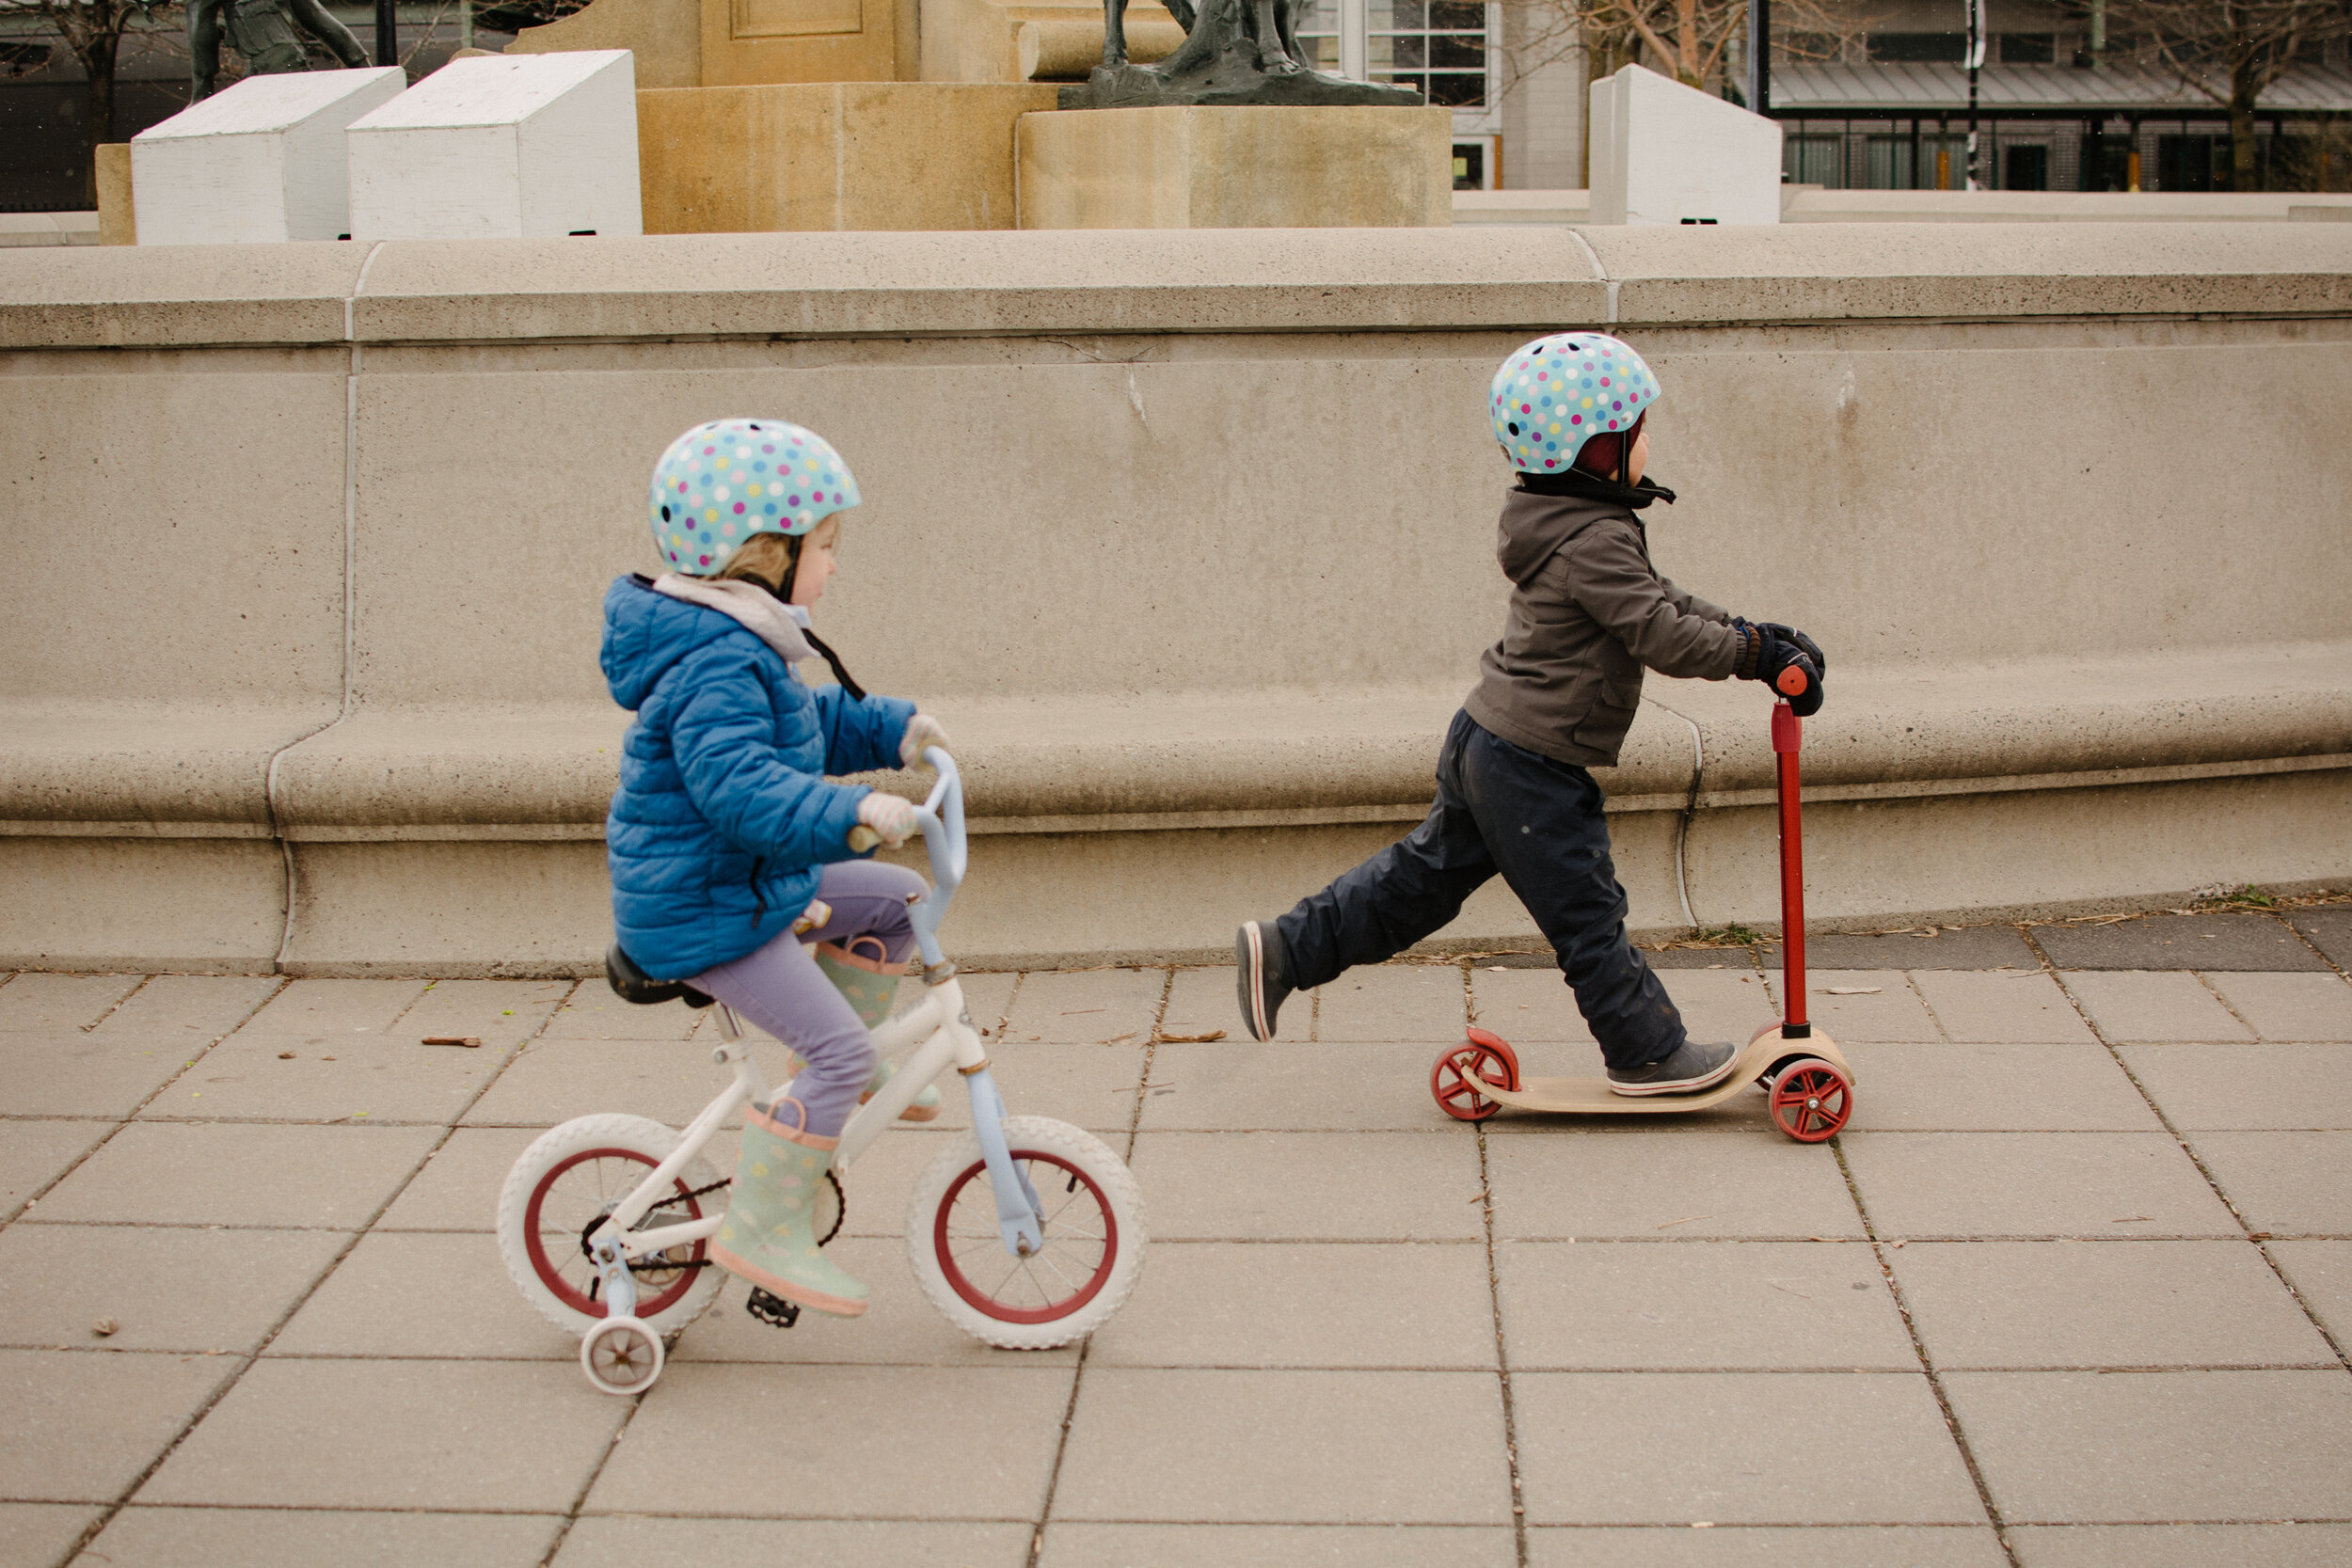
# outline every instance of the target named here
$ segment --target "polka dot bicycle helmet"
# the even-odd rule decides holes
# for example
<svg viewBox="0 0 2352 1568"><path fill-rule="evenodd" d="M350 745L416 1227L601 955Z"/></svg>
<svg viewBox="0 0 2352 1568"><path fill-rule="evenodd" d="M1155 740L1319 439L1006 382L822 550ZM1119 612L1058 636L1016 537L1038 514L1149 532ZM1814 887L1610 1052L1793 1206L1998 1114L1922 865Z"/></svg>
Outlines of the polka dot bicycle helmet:
<svg viewBox="0 0 2352 1568"><path fill-rule="evenodd" d="M1552 335L1524 345L1508 356L1492 380L1489 410L1495 436L1518 471L1537 473L1565 471L1591 436L1629 430L1660 394L1659 382L1640 356L1622 341L1598 332L1581 331Z"/></svg>
<svg viewBox="0 0 2352 1568"><path fill-rule="evenodd" d="M803 427L778 420L736 418L702 423L675 439L656 465L649 490L649 521L660 558L674 571L703 577L720 572L747 539L760 532L803 536L825 517L860 504L860 490L846 463L827 440Z"/></svg>

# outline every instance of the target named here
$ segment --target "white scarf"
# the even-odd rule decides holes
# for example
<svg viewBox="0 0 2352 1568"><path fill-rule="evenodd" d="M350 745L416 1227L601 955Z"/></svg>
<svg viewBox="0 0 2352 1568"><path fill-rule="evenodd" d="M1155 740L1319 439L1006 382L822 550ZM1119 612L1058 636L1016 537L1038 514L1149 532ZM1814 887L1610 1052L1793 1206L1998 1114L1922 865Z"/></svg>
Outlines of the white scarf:
<svg viewBox="0 0 2352 1568"><path fill-rule="evenodd" d="M803 607L785 605L764 589L743 580L690 578L675 573L659 576L651 584L656 593L719 611L739 623L792 665L818 657L803 634L809 622Z"/></svg>

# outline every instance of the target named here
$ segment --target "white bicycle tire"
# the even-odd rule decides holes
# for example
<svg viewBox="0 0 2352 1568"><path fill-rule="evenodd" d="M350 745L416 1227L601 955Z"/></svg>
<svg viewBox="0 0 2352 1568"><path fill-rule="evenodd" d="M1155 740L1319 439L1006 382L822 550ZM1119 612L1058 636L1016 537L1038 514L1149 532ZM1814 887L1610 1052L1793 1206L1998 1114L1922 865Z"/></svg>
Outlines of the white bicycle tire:
<svg viewBox="0 0 2352 1568"><path fill-rule="evenodd" d="M977 1181L981 1195L987 1192L985 1170L974 1177L973 1166L983 1159L977 1135L969 1130L957 1133L919 1176L910 1195L906 1236L911 1265L922 1292L953 1325L983 1342L1009 1350L1050 1349L1066 1345L1092 1332L1122 1307L1138 1280L1148 1239L1140 1188L1122 1161L1101 1139L1071 1124L1042 1117L1011 1117L1005 1123L1008 1144L1017 1160L1025 1154L1060 1162L1083 1178L1115 1223L1116 1247L1092 1272L1104 1274L1090 1296L1066 1314L1038 1323L1009 1322L976 1305L949 1279L948 1263L941 1259L941 1209L952 1192ZM1051 1194L1040 1192L1050 1212L1056 1206ZM993 1202L986 1209L993 1226ZM1049 1252L1056 1239L1048 1230Z"/></svg>
<svg viewBox="0 0 2352 1568"><path fill-rule="evenodd" d="M681 1144L681 1133L659 1122L636 1115L607 1113L574 1118L540 1135L510 1169L501 1192L497 1215L497 1241L506 1270L526 1299L548 1322L571 1334L581 1334L604 1319L566 1301L542 1278L528 1248L527 1219L532 1194L545 1175L574 1155L599 1148L621 1149L656 1165ZM675 1336L708 1308L724 1281L724 1270L707 1262L693 1271L694 1278L679 1298L658 1312L644 1314L644 1321L663 1338ZM690 1190L707 1186L719 1179L699 1153L679 1174ZM700 1198L706 1213L724 1207L724 1190Z"/></svg>

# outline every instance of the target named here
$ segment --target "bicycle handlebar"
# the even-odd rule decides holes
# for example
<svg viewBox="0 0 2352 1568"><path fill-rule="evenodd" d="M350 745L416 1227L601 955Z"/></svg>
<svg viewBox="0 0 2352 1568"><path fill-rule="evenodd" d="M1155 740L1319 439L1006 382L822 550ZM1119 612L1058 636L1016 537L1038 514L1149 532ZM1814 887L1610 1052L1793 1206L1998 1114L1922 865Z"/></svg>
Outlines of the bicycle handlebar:
<svg viewBox="0 0 2352 1568"><path fill-rule="evenodd" d="M936 930L965 874L969 861L960 773L951 756L939 747L925 748L922 760L939 774L931 791L914 813L930 861L933 886L910 911L927 966L944 961L936 942ZM851 829L847 838L849 848L861 854L881 845L881 836L872 829L862 824Z"/></svg>
<svg viewBox="0 0 2352 1568"><path fill-rule="evenodd" d="M968 868L968 842L965 829L963 793L959 770L952 757L940 747L928 747L921 759L938 772L937 782L914 815L922 830L932 875L932 887L910 911L926 966L936 966L945 961L936 939L937 929Z"/></svg>

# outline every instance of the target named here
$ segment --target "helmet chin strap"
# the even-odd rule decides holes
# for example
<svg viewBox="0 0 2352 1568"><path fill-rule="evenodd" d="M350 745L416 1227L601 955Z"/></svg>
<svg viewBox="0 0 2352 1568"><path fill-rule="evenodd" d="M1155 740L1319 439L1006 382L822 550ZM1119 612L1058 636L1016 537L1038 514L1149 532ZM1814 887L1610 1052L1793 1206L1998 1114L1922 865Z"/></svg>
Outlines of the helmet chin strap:
<svg viewBox="0 0 2352 1568"><path fill-rule="evenodd" d="M801 632L809 644L826 661L838 682L852 701L864 701L866 695L865 689L850 675L838 655L803 623ZM792 604L792 595L804 535L787 535L788 563L780 586L768 588L772 596L788 609Z"/></svg>
<svg viewBox="0 0 2352 1568"><path fill-rule="evenodd" d="M788 606L791 602L802 548L803 535L787 535L787 563L780 587L772 591L779 601Z"/></svg>

